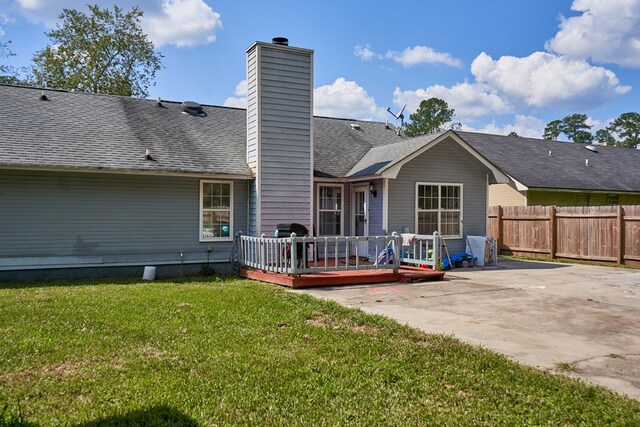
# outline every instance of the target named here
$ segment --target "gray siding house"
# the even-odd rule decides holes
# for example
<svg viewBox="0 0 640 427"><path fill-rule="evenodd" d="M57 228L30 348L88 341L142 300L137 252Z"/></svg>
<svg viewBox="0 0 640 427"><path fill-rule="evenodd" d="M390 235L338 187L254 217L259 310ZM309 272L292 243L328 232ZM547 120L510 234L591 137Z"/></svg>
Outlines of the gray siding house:
<svg viewBox="0 0 640 427"><path fill-rule="evenodd" d="M281 44L257 42L247 50L248 109L170 102L0 85L0 280L141 274L143 266L156 265L159 275L196 273L206 264L219 272L230 271L229 253L236 233L273 236L277 223L299 222L318 236L353 235L386 235L394 231L429 236L437 229L445 237L450 251L464 250L463 234L486 234L488 184L508 182L508 178L457 133L450 131L411 139L398 134L394 127L381 123L313 116L313 51Z"/></svg>

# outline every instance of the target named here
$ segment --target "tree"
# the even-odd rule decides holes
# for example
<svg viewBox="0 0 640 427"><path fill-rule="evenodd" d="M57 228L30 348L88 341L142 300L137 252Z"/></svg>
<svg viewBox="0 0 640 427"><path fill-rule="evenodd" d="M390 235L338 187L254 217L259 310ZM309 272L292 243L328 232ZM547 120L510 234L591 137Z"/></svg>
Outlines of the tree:
<svg viewBox="0 0 640 427"><path fill-rule="evenodd" d="M506 136L513 137L519 137L519 134L517 132L513 131L512 131Z"/></svg>
<svg viewBox="0 0 640 427"><path fill-rule="evenodd" d="M437 132L444 130L448 127L452 129L460 129L462 123L456 122L451 122L456 111L449 107L445 100L437 98L429 98L421 102L416 112L410 115L411 122L406 125L405 134L410 137Z"/></svg>
<svg viewBox="0 0 640 427"><path fill-rule="evenodd" d="M592 127L586 124L587 116L584 114L574 114L566 116L560 120L554 120L548 123L544 130L543 139L556 140L560 134L565 134L568 138L570 140L577 143L583 143L587 144L593 142L593 135L588 130Z"/></svg>
<svg viewBox="0 0 640 427"><path fill-rule="evenodd" d="M593 142L593 136L588 130L592 127L586 124L587 116L584 114L574 114L566 116L562 120L563 125L562 128L562 132L572 141L579 143L583 143L587 144Z"/></svg>
<svg viewBox="0 0 640 427"><path fill-rule="evenodd" d="M562 120L553 120L547 124L544 130L543 138L549 140L556 140L562 132L563 125Z"/></svg>
<svg viewBox="0 0 640 427"><path fill-rule="evenodd" d="M17 73L14 67L7 64L0 64L0 83L9 84L15 83L15 81L17 78ZM0 42L0 58L8 58L16 54L10 50L9 45L11 41L5 42L7 43Z"/></svg>
<svg viewBox="0 0 640 427"><path fill-rule="evenodd" d="M608 129L604 128L596 131L595 136L595 140L599 142L605 142L608 144L615 144L616 142L615 138L613 136Z"/></svg>
<svg viewBox="0 0 640 427"><path fill-rule="evenodd" d="M611 122L610 126L606 129L611 132L615 132L623 140L615 142L616 145L629 148L635 148L640 142L640 114L634 112L622 113L618 118Z"/></svg>
<svg viewBox="0 0 640 427"><path fill-rule="evenodd" d="M161 53L155 52L153 44L142 31L140 24L142 12L137 6L125 13L116 5L112 11L108 9L100 9L98 5L88 5L90 15L71 9L64 9L59 16L60 21L55 29L46 34L52 43L34 54L34 76L36 81L41 84L45 82L51 87L73 90L131 96L144 97L148 95L147 89L155 77L155 73L161 69Z"/></svg>

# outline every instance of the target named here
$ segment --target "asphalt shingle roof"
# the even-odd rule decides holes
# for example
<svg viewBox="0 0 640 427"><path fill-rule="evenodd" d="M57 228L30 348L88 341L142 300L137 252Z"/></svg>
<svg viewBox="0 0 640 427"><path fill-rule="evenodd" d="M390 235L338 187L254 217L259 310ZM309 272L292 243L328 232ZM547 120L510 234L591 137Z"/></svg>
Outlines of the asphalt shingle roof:
<svg viewBox="0 0 640 427"><path fill-rule="evenodd" d="M251 172L246 162L246 109L203 105L206 117L193 116L183 113L179 102L162 101L163 107L157 107L155 101L125 97L50 90L44 90L48 101L40 101L41 89L0 85L0 164L4 165L185 173L225 174L250 176ZM315 176L344 177L354 164L373 147L405 139L383 123L321 117L313 117ZM145 160L145 149L149 149L154 161ZM360 129L353 129L351 124L358 124Z"/></svg>
<svg viewBox="0 0 640 427"><path fill-rule="evenodd" d="M197 173L251 176L251 171L246 162L246 113L244 109L204 106L205 118L182 113L180 103L162 101L162 107L157 107L155 101L125 97L45 90L48 101L40 100L41 89L6 86L0 86L0 165L55 167L183 173ZM149 150L154 161L145 160L145 149Z"/></svg>
<svg viewBox="0 0 640 427"><path fill-rule="evenodd" d="M443 132L403 140L385 145L374 147L370 150L352 167L347 176L354 177L360 176L373 175L402 160L432 141L439 137Z"/></svg>
<svg viewBox="0 0 640 427"><path fill-rule="evenodd" d="M640 192L640 150L610 146L597 146L597 153L587 150L583 144L518 137L512 137L469 132L457 132L465 141L491 162L508 175L530 188L616 191L627 192ZM588 158L589 166L584 165Z"/></svg>
<svg viewBox="0 0 640 427"><path fill-rule="evenodd" d="M251 171L246 162L246 109L203 105L205 117L192 116L182 112L181 103L165 101L158 107L155 101L125 97L45 90L48 101L40 100L41 89L0 85L0 164L5 166L98 169L121 171L135 171L234 175L251 177ZM598 153L593 153L580 144L467 132L456 132L470 145L501 170L528 187L541 188L640 192L640 151L615 147L598 147ZM435 134L414 138L397 135L394 128L383 123L322 117L313 117L315 176L337 178L374 175L403 159L441 135ZM144 159L147 148L154 160ZM589 159L589 166L585 166L585 159Z"/></svg>

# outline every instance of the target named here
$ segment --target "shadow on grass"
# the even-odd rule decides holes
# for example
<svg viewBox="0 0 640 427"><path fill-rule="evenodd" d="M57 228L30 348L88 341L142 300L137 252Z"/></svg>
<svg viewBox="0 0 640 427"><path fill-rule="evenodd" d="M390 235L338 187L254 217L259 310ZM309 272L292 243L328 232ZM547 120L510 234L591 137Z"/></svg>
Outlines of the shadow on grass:
<svg viewBox="0 0 640 427"><path fill-rule="evenodd" d="M114 415L85 423L73 425L76 427L95 427L118 426L147 426L151 427L162 426L196 427L200 426L196 421L176 409L163 405L132 411L122 415Z"/></svg>
<svg viewBox="0 0 640 427"><path fill-rule="evenodd" d="M157 427L164 426L191 427L199 427L198 423L190 417L184 414L178 410L165 405L161 405L143 409L136 410L120 415L114 415L90 421L85 423L73 424L72 427L96 427L119 426L140 426ZM23 420L19 417L0 419L0 427L38 427L38 424L33 423Z"/></svg>
<svg viewBox="0 0 640 427"><path fill-rule="evenodd" d="M154 283L162 284L165 283L179 284L184 283L200 283L204 284L209 283L215 284L237 280L244 280L239 277L234 275L213 275L209 276L190 276L174 277L157 279L151 282L144 281L139 277L95 278L83 279L64 279L42 280L16 281L0 281L0 289L19 289L49 287L97 286L100 285L132 285Z"/></svg>

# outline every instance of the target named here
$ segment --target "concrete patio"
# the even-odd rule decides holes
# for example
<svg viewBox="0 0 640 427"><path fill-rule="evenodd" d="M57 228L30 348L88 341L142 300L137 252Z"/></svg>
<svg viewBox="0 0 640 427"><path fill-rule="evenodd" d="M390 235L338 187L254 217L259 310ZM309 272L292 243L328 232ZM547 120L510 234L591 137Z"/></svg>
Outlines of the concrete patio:
<svg viewBox="0 0 640 427"><path fill-rule="evenodd" d="M456 269L447 274L444 281L412 284L393 284L329 287L293 291L333 300L347 306L360 308L366 312L385 315L429 333L452 334L463 341L485 346L518 361L555 372L560 362L570 364L578 370L567 374L605 386L640 400L640 270L501 259L498 268Z"/></svg>

